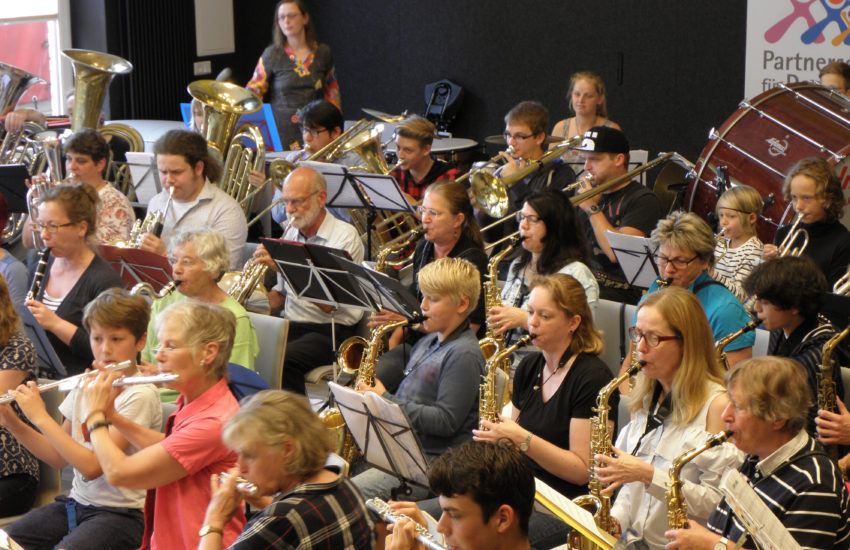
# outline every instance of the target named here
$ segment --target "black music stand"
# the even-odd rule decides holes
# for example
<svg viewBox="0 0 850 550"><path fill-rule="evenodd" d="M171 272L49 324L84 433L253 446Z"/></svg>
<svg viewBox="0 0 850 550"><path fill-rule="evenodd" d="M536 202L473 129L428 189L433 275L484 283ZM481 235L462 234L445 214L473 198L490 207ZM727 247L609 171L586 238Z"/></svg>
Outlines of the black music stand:
<svg viewBox="0 0 850 550"><path fill-rule="evenodd" d="M27 190L26 179L30 177L24 164L11 164L9 165L0 165L0 192L6 199L9 213L28 213L28 207L26 196Z"/></svg>
<svg viewBox="0 0 850 550"><path fill-rule="evenodd" d="M366 259L371 261L372 235L379 210L385 211L415 213L414 209L407 200L397 181L390 175L351 172L343 165L313 162L302 162L301 166L308 166L322 174L326 181L328 198L326 208L354 208L367 210L367 236Z"/></svg>
<svg viewBox="0 0 850 550"><path fill-rule="evenodd" d="M33 342L37 356L39 377L54 379L63 378L67 376L67 371L56 353L49 340L46 333L28 308L21 303L15 306L21 319L24 330L28 338Z"/></svg>
<svg viewBox="0 0 850 550"><path fill-rule="evenodd" d="M648 238L631 235L625 235L607 230L605 234L629 285L634 287L647 288L661 276L653 257L657 249Z"/></svg>
<svg viewBox="0 0 850 550"><path fill-rule="evenodd" d="M110 264L121 277L125 288L129 290L138 283L145 282L151 284L155 291L159 292L164 286L172 282L172 268L166 257L156 253L135 248L126 248L109 245L99 245L96 247L99 255Z"/></svg>
<svg viewBox="0 0 850 550"><path fill-rule="evenodd" d="M393 501L400 494L408 495L412 492L410 483L427 489L427 459L406 415L399 405L386 400L374 392L363 394L330 381L329 387L352 436L363 453L365 461L372 466L398 479L401 485L391 490Z"/></svg>
<svg viewBox="0 0 850 550"><path fill-rule="evenodd" d="M414 323L422 320L423 316L419 306L420 301L409 289L397 280L387 275L344 258L336 257L334 259L340 268L350 273L359 283L364 291L368 293L376 304L375 312L383 308L403 316Z"/></svg>

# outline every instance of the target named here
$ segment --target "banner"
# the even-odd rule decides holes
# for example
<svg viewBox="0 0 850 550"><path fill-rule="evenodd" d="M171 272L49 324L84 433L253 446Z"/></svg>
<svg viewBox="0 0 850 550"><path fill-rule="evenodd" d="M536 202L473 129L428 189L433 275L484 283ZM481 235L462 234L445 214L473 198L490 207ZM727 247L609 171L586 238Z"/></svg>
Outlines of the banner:
<svg viewBox="0 0 850 550"><path fill-rule="evenodd" d="M748 0L745 81L745 98L751 98L774 87L779 83L807 81L818 81L819 71L828 63L839 60L847 62L850 58L850 0Z"/></svg>

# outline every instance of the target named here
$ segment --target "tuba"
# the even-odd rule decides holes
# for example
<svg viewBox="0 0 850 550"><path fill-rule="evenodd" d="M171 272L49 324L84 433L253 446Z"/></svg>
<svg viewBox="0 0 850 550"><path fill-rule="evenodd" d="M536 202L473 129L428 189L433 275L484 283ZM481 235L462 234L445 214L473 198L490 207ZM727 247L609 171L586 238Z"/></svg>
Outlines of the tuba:
<svg viewBox="0 0 850 550"><path fill-rule="evenodd" d="M604 386L600 391L597 397L597 406L593 409L597 416L591 418L589 480L588 485L590 493L574 498L573 502L577 505L592 512L596 523L599 528L613 535L618 529L610 514L611 508L611 496L601 494L602 484L596 476L596 467L600 464L593 458L596 454L611 456L613 433L608 424L610 408L609 402L612 395L623 382L636 374L639 370L643 363L637 360L637 355L633 354L631 363L627 371ZM574 530L568 537L567 547L571 550L596 550L598 546Z"/></svg>
<svg viewBox="0 0 850 550"><path fill-rule="evenodd" d="M513 250L522 239L518 234L512 237L507 247L493 256L488 263L488 272L486 281L484 283L484 293L485 313L494 307L501 305L501 297L498 286L498 266L502 259ZM485 336L479 341L479 345L485 358L488 359L501 350L504 342L504 338L497 335L492 327L488 324L486 330ZM510 369L502 366L503 370L509 372Z"/></svg>
<svg viewBox="0 0 850 550"><path fill-rule="evenodd" d="M498 422L499 412L505 404L505 391L500 396L497 386L498 369L505 372L501 364L516 350L529 344L532 339L531 335L525 335L514 344L494 354L487 363L483 382L479 387L479 429L485 429L480 425L481 421Z"/></svg>
<svg viewBox="0 0 850 550"><path fill-rule="evenodd" d="M3 139L0 149L0 164L28 164L28 171L31 175L41 171L41 166L32 166L39 160L38 149L33 147L29 137L45 129L34 122L26 122L20 131L14 133L6 132L4 128L0 127L0 135ZM33 85L46 83L43 79L34 74L14 66L4 63L0 63L0 118L13 110L27 90Z"/></svg>
<svg viewBox="0 0 850 550"><path fill-rule="evenodd" d="M106 92L115 75L131 73L133 65L127 60L117 56L105 53L78 49L62 50L62 55L70 59L75 77L74 108L71 120L71 129L73 133L83 128L96 128L98 123Z"/></svg>
<svg viewBox="0 0 850 550"><path fill-rule="evenodd" d="M698 455L711 448L720 445L732 435L733 431L727 430L713 435L702 445L686 452L677 457L669 468L669 487L666 493L666 499L668 523L667 529L684 529L688 528L687 506L685 498L682 492L683 482L680 477L681 469Z"/></svg>
<svg viewBox="0 0 850 550"><path fill-rule="evenodd" d="M839 333L830 338L825 344L822 349L822 358L819 372L817 374L818 385L817 390L817 408L832 412L837 412L836 384L833 378L833 370L835 367L835 362L832 356L834 350L839 343L850 334L850 325ZM837 444L825 445L825 451L837 461L839 452Z"/></svg>
<svg viewBox="0 0 850 550"><path fill-rule="evenodd" d="M761 324L761 320L756 317L752 319L744 326L738 330L723 337L715 343L718 363L722 366L724 370L728 371L731 366L729 365L727 356L724 349L734 340L745 333L756 329Z"/></svg>

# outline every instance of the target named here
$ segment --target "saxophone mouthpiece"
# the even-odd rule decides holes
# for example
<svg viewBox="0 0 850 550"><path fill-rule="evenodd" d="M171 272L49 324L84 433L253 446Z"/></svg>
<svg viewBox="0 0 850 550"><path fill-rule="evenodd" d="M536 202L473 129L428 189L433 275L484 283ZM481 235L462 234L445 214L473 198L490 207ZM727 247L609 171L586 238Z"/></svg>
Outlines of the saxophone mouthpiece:
<svg viewBox="0 0 850 550"><path fill-rule="evenodd" d="M710 437L708 442L710 447L714 447L723 443L730 437L735 433L731 430L725 430Z"/></svg>
<svg viewBox="0 0 850 550"><path fill-rule="evenodd" d="M409 325L413 325L421 323L428 319L428 317L422 314L417 312L409 319Z"/></svg>

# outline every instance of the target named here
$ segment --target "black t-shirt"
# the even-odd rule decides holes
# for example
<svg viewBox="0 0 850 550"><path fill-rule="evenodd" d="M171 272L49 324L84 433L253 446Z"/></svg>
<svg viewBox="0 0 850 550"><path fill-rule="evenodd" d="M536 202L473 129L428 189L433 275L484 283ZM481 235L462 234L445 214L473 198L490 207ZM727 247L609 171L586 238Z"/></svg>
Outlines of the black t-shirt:
<svg viewBox="0 0 850 550"><path fill-rule="evenodd" d="M595 415L593 411L598 393L613 377L609 368L595 355L579 354L555 394L544 404L542 397L542 391L533 387L542 385L542 373L545 361L541 352L526 355L519 363L514 378L512 402L514 407L519 410L518 424L538 437L564 449L569 449L569 438L570 418L590 419ZM578 485L565 481L546 471L532 461L536 476L569 498L587 493L587 485ZM618 395L616 391L609 402L612 412L611 417L615 419L618 406Z"/></svg>
<svg viewBox="0 0 850 550"><path fill-rule="evenodd" d="M814 261L814 262L826 276L830 289L840 277L844 275L850 262L850 233L841 222L818 222L811 224L800 223L800 227L808 232L809 242L803 253ZM774 243L779 245L788 233L791 225L786 225L779 228L775 235ZM801 246L804 238L800 237L791 246Z"/></svg>

